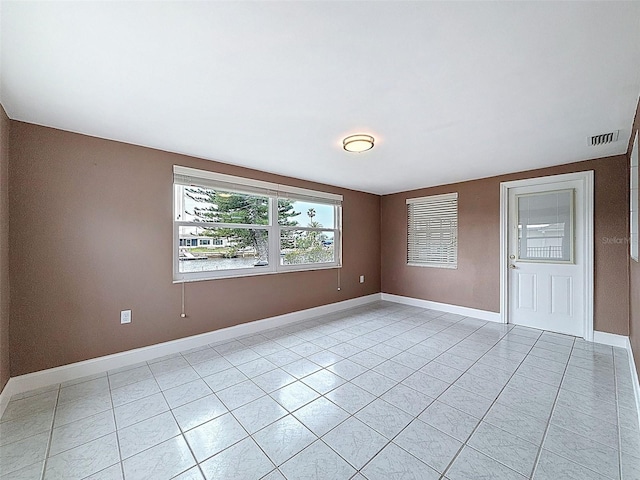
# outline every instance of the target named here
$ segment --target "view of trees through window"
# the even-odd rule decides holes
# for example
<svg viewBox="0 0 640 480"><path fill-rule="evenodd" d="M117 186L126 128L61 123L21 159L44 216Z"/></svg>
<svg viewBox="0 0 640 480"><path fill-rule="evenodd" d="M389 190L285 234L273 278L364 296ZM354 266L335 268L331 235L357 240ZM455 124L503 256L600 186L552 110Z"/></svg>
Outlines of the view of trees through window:
<svg viewBox="0 0 640 480"><path fill-rule="evenodd" d="M336 262L334 247L336 222L334 205L254 194L200 187L177 186L181 191L183 210L183 224L179 226L179 272L183 273L269 266L270 259L270 233L279 237L279 265L299 265ZM270 220L271 202L277 202L273 211L277 212L277 221Z"/></svg>
<svg viewBox="0 0 640 480"><path fill-rule="evenodd" d="M278 199L278 206L279 217L278 222L281 227L280 237L281 263L286 265L334 262L334 238L333 231L322 231L323 227L333 228L334 224L324 226L317 218L317 209L333 209L333 207L325 205L306 208L306 215L309 221L305 225L295 218L301 215L297 212L283 216L281 212L289 212L289 208L293 209L297 202L286 199ZM307 227L307 230L290 228L297 226ZM333 214L331 210L331 217L333 222Z"/></svg>

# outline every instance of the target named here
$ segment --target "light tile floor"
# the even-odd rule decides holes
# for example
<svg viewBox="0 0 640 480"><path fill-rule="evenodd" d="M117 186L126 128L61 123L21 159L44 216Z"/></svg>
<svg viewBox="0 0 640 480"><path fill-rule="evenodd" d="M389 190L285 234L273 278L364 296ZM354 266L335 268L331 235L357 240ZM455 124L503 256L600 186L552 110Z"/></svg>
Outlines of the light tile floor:
<svg viewBox="0 0 640 480"><path fill-rule="evenodd" d="M275 480L334 479L407 480L535 479L539 480L640 479L640 432L626 350L586 342L572 337L383 302L171 356L13 397L0 422L0 479L86 479Z"/></svg>

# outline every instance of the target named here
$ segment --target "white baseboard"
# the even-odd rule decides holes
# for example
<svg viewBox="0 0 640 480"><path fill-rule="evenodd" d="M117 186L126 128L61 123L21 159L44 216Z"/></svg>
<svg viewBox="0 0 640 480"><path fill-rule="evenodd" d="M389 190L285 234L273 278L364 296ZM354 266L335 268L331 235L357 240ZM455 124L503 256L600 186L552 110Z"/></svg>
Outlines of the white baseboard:
<svg viewBox="0 0 640 480"><path fill-rule="evenodd" d="M256 333L274 328L378 301L380 300L380 294L373 294L365 296L246 323L180 339L109 355L11 378L0 394L0 418L11 396L50 385L61 383L90 375L101 373L141 362L218 342Z"/></svg>
<svg viewBox="0 0 640 480"><path fill-rule="evenodd" d="M503 323L499 313L482 310L466 307L448 304L425 300L391 294L386 293L382 293L381 298L382 300L414 306L440 311L462 315L488 321Z"/></svg>
<svg viewBox="0 0 640 480"><path fill-rule="evenodd" d="M639 424L640 422L640 383L636 366L634 358L633 351L630 340L627 336L626 339L626 344L625 346L628 352L629 362L630 360L630 366L634 388L636 404L636 408L638 413Z"/></svg>
<svg viewBox="0 0 640 480"><path fill-rule="evenodd" d="M627 349L628 340L627 336L598 331L593 331L593 342Z"/></svg>
<svg viewBox="0 0 640 480"><path fill-rule="evenodd" d="M14 388L15 383L11 377L5 386L0 393L0 418L1 418L12 396L17 393Z"/></svg>

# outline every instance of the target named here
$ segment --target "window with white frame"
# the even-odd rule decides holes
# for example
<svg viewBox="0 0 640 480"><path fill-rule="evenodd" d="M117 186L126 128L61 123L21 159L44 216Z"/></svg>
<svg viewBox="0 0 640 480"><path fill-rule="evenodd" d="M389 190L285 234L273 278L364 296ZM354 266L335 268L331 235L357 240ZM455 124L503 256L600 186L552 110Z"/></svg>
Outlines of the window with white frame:
<svg viewBox="0 0 640 480"><path fill-rule="evenodd" d="M636 132L631 155L630 164L630 256L637 262L638 260L638 222L639 188L639 165L638 138L638 132Z"/></svg>
<svg viewBox="0 0 640 480"><path fill-rule="evenodd" d="M407 249L407 264L411 266L421 266L443 268L457 268L457 248L458 232L457 193L407 199L408 230Z"/></svg>
<svg viewBox="0 0 640 480"><path fill-rule="evenodd" d="M174 281L196 280L337 267L341 267L341 218L342 196L178 166L174 166L174 247L173 251Z"/></svg>

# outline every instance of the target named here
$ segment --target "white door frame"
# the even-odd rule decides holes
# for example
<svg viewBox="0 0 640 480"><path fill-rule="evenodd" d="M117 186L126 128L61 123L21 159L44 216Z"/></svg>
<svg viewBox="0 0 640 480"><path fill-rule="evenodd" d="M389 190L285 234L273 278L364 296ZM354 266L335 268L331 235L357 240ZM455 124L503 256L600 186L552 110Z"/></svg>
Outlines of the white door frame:
<svg viewBox="0 0 640 480"><path fill-rule="evenodd" d="M509 212L508 208L509 188L537 185L567 181L582 181L584 186L582 198L577 198L578 201L582 201L584 205L585 244L584 281L584 310L585 315L584 326L584 340L593 341L594 329L593 325L594 305L594 171L589 171L579 172L505 182L500 183L500 318L503 323L508 323L509 319L508 270L508 218Z"/></svg>

